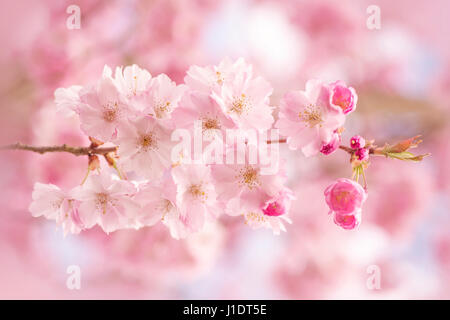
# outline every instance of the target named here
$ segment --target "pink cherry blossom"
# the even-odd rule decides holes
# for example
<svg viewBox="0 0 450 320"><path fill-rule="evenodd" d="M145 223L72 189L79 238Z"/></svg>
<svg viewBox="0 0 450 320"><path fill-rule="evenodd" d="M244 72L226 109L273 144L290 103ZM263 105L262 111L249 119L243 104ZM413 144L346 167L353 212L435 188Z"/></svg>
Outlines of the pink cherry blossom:
<svg viewBox="0 0 450 320"><path fill-rule="evenodd" d="M111 141L115 136L119 127L127 121L129 108L125 96L120 92L112 78L106 74L98 82L95 86L81 90L80 95L81 104L77 109L81 122L81 128L86 135L96 138L102 141Z"/></svg>
<svg viewBox="0 0 450 320"><path fill-rule="evenodd" d="M78 216L77 206L76 201L58 187L52 184L48 184L36 183L32 195L33 201L30 205L29 209L33 217L38 217L43 216L48 219L56 221L57 225L61 225L65 235L69 233L78 234L83 229L83 225Z"/></svg>
<svg viewBox="0 0 450 320"><path fill-rule="evenodd" d="M281 134L287 136L287 141L290 148L295 150L300 147L305 156L312 156L318 153L324 144L330 143L334 132L344 124L345 117L341 109L338 110L330 104L331 95L331 91L329 86L318 81L311 80L306 83L306 87L305 91L292 91L287 93L284 97L281 102L279 119L275 126L279 128Z"/></svg>
<svg viewBox="0 0 450 320"><path fill-rule="evenodd" d="M170 168L171 162L171 148L173 144L171 141L171 133L167 128L163 127L153 117L145 116L130 121L125 125L123 125L117 136L118 154L120 158L120 162L126 171L132 171L145 178L157 179L161 177L166 169Z"/></svg>
<svg viewBox="0 0 450 320"><path fill-rule="evenodd" d="M112 175L106 172L98 175L91 175L83 185L72 190L71 196L80 202L78 210L79 217L85 227L90 228L97 224L107 233L109 233L121 228L135 227L136 223L135 219L139 212L139 206L132 198L137 191L133 184L127 181L121 180L115 180Z"/></svg>
<svg viewBox="0 0 450 320"><path fill-rule="evenodd" d="M134 64L130 66L122 67L116 67L114 78L115 83L120 92L130 99L136 96L140 95L147 90L150 84L152 77L150 73L146 70L141 68Z"/></svg>
<svg viewBox="0 0 450 320"><path fill-rule="evenodd" d="M68 88L59 88L54 92L55 102L57 108L57 112L63 115L68 117L74 115L76 109L81 103L79 94L82 88L81 86L72 86Z"/></svg>
<svg viewBox="0 0 450 320"><path fill-rule="evenodd" d="M173 180L177 186L176 204L180 211L181 218L191 231L198 231L202 229L206 221L218 216L220 212L217 206L217 197L215 187L212 180L211 173L211 168L208 166L193 164L183 164L175 167L172 171Z"/></svg>
<svg viewBox="0 0 450 320"><path fill-rule="evenodd" d="M347 87L343 81L336 81L335 83L331 84L331 88L332 92L330 99L331 104L336 107L341 108L344 114L352 113L356 108L358 98L355 91L352 87Z"/></svg>
<svg viewBox="0 0 450 320"><path fill-rule="evenodd" d="M246 129L267 130L271 128L274 120L272 115L273 109L269 104L269 99L273 90L268 82L260 77L252 79L240 75L231 81L225 82L221 88L211 94L212 96L222 109L225 114L232 119L237 126L242 129Z"/></svg>
<svg viewBox="0 0 450 320"><path fill-rule="evenodd" d="M292 193L289 189L285 188L273 197L269 196L261 190L256 190L251 193L245 193L239 198L229 201L227 208L227 214L234 216L243 216L246 225L253 229L257 229L262 228L271 229L275 235L280 234L280 231L286 232L284 222L293 223L288 216L291 200L294 198Z"/></svg>
<svg viewBox="0 0 450 320"><path fill-rule="evenodd" d="M236 127L232 120L227 117L217 103L207 94L196 91L188 91L183 97L179 104L178 108L173 111L172 118L174 123L174 127L179 128L184 128L192 130L194 127L194 122L200 120L202 121L202 132L204 138L209 138L214 136L218 130L222 133L222 138L226 136L226 129L234 129Z"/></svg>
<svg viewBox="0 0 450 320"><path fill-rule="evenodd" d="M259 163L251 163L249 158L250 156L250 146L243 150L234 146L228 148L225 157L230 159L232 155L236 155L235 162L228 164L226 160L224 164L216 164L212 165L212 175L215 181L218 198L227 207L231 205L231 202L239 202L240 198L244 199L249 199L253 197L259 197L260 192L270 197L276 196L283 188L286 177L282 165L278 165L278 171L274 174L263 174L262 167ZM244 159L242 164L236 161L240 158Z"/></svg>
<svg viewBox="0 0 450 320"><path fill-rule="evenodd" d="M344 178L340 178L327 187L324 193L326 202L330 209L330 213L334 212L338 214L349 214L354 212L361 208L363 203L367 198L367 194L361 185L354 181L349 179Z"/></svg>
<svg viewBox="0 0 450 320"><path fill-rule="evenodd" d="M246 63L242 57L233 62L230 58L225 58L220 62L218 66L208 66L204 67L194 66L190 67L184 80L187 85L193 90L202 92L208 94L210 94L215 91L220 91L220 88L226 83L233 82L237 77L244 78L250 78L252 75L252 66Z"/></svg>
<svg viewBox="0 0 450 320"><path fill-rule="evenodd" d="M159 222L161 222L169 228L171 236L176 239L185 238L188 234L187 228L184 222L181 218L180 213L176 205L176 186L171 176L165 178L162 184L158 186L147 184L141 188L135 198L136 201L142 205L141 212L137 218L140 224L144 226L152 226Z"/></svg>
<svg viewBox="0 0 450 320"><path fill-rule="evenodd" d="M151 80L148 91L144 99L145 106L143 111L145 114L149 114L159 119L169 119L173 110L177 108L178 104L186 89L186 85L178 85L165 74L161 74Z"/></svg>

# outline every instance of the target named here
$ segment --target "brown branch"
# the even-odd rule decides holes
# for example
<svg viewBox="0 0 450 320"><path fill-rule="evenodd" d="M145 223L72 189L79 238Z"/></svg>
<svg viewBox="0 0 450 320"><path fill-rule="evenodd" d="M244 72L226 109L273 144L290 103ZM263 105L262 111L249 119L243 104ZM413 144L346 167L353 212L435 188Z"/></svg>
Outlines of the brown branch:
<svg viewBox="0 0 450 320"><path fill-rule="evenodd" d="M19 143L10 145L2 146L1 145L0 150L24 150L34 152L41 154L52 152L65 152L70 153L76 156L87 155L92 155L97 154L104 155L108 153L116 151L118 147L105 147L101 148L97 147L75 147L69 146L65 144L58 146L34 146L26 145Z"/></svg>

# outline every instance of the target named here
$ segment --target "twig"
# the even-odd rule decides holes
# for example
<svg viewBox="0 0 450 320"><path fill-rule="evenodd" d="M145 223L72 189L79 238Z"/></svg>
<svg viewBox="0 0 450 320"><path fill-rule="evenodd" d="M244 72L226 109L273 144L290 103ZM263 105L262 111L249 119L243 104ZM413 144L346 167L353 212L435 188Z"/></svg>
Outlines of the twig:
<svg viewBox="0 0 450 320"><path fill-rule="evenodd" d="M52 152L65 152L70 153L76 156L87 155L92 155L97 154L104 155L108 153L116 151L118 147L101 147L103 148L95 147L75 147L69 146L65 144L58 146L32 146L19 143L10 145L2 146L1 145L0 150L24 150L34 152L41 154Z"/></svg>

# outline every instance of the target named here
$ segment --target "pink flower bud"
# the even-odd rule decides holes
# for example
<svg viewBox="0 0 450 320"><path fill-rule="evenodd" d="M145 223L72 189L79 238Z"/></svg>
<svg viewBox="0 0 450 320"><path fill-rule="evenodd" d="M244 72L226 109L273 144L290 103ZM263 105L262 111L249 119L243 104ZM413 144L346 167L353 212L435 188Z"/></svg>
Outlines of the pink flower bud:
<svg viewBox="0 0 450 320"><path fill-rule="evenodd" d="M326 155L328 155L334 152L339 146L341 142L341 138L340 134L336 133L334 133L332 138L330 142L323 144L322 148L321 148L320 152Z"/></svg>
<svg viewBox="0 0 450 320"><path fill-rule="evenodd" d="M330 209L331 213L334 212L338 214L349 214L354 212L361 208L363 203L367 199L367 194L361 185L352 180L344 178L339 179L329 186L327 188L324 193L326 201Z"/></svg>
<svg viewBox="0 0 450 320"><path fill-rule="evenodd" d="M361 149L356 150L355 154L358 160L363 161L364 161L369 159L369 150L364 148L359 148Z"/></svg>
<svg viewBox="0 0 450 320"><path fill-rule="evenodd" d="M355 90L351 87L347 87L343 81L337 81L331 85L332 90L331 101L332 105L341 108L344 114L347 114L355 110L357 101L357 96Z"/></svg>
<svg viewBox="0 0 450 320"><path fill-rule="evenodd" d="M366 143L364 138L358 135L354 135L350 140L350 144L351 148L355 149L356 150L362 148L364 148Z"/></svg>
<svg viewBox="0 0 450 320"><path fill-rule="evenodd" d="M334 220L335 224L343 228L343 229L350 230L355 228L360 225L361 219L361 212L360 210L355 214L340 214L336 213L334 217Z"/></svg>

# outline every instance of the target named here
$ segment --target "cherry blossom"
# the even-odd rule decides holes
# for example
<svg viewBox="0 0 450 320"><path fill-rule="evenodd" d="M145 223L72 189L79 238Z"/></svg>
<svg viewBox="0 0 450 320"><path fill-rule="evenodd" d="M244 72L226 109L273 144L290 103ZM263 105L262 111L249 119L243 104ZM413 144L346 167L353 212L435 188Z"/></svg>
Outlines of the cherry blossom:
<svg viewBox="0 0 450 320"><path fill-rule="evenodd" d="M177 106L186 89L186 85L178 85L165 74L161 74L151 80L149 88L144 100L145 106L143 112L159 119L165 119L170 118L172 112Z"/></svg>
<svg viewBox="0 0 450 320"><path fill-rule="evenodd" d="M33 217L38 217L43 216L50 220L55 220L57 224L62 226L63 232L65 235L69 233L78 234L83 228L83 224L79 219L76 201L58 187L52 184L48 184L36 183L32 195L33 202L30 205L29 209Z"/></svg>
<svg viewBox="0 0 450 320"><path fill-rule="evenodd" d="M193 164L183 164L175 167L172 171L173 179L177 187L176 203L180 211L181 218L191 231L198 231L203 227L206 221L218 216L221 213L218 207L216 190L211 177L211 168L208 166Z"/></svg>
<svg viewBox="0 0 450 320"><path fill-rule="evenodd" d="M330 209L330 214L334 214L334 219L335 223L345 229L352 229L359 225L361 218L361 208L367 197L366 191L356 182L352 180L344 178L342 178L335 181L334 183L327 187L324 193L326 202Z"/></svg>
<svg viewBox="0 0 450 320"><path fill-rule="evenodd" d="M140 225L147 226L152 226L159 222L161 222L169 228L171 236L175 239L185 238L188 234L187 228L184 222L181 218L180 213L176 205L176 186L171 177L170 176L165 178L162 184L157 186L156 185L148 184L141 188L135 198L136 201L141 204L142 207L141 212L137 218Z"/></svg>
<svg viewBox="0 0 450 320"><path fill-rule="evenodd" d="M317 80L311 80L306 83L306 87L305 91L292 91L287 93L281 102L279 119L275 126L279 128L281 134L288 137L288 144L291 149L301 149L305 156L312 156L318 153L324 144L330 143L334 132L343 125L345 121L345 117L342 109L337 110L334 106L330 104L331 94L331 90L329 86Z"/></svg>
<svg viewBox="0 0 450 320"><path fill-rule="evenodd" d="M102 141L111 141L115 136L119 127L127 121L129 108L125 96L120 92L112 78L108 76L103 76L94 87L84 88L80 92L81 105L76 109L79 114L81 122L81 128L85 134L89 135Z"/></svg>
<svg viewBox="0 0 450 320"><path fill-rule="evenodd" d="M137 190L133 184L127 181L113 179L112 175L107 173L103 173L99 175L91 175L83 185L72 190L71 195L80 202L78 210L79 217L85 227L90 228L97 224L107 233L112 232L120 228L129 227L135 227L135 219L139 212L139 206L132 197L136 194Z"/></svg>
<svg viewBox="0 0 450 320"><path fill-rule="evenodd" d="M165 169L169 168L171 164L171 148L173 144L171 141L170 131L162 126L153 118L146 116L129 121L125 126L124 124L118 133L116 142L119 146L118 150L118 154L120 158L120 162L126 171L133 171L145 178L158 179L163 175Z"/></svg>

